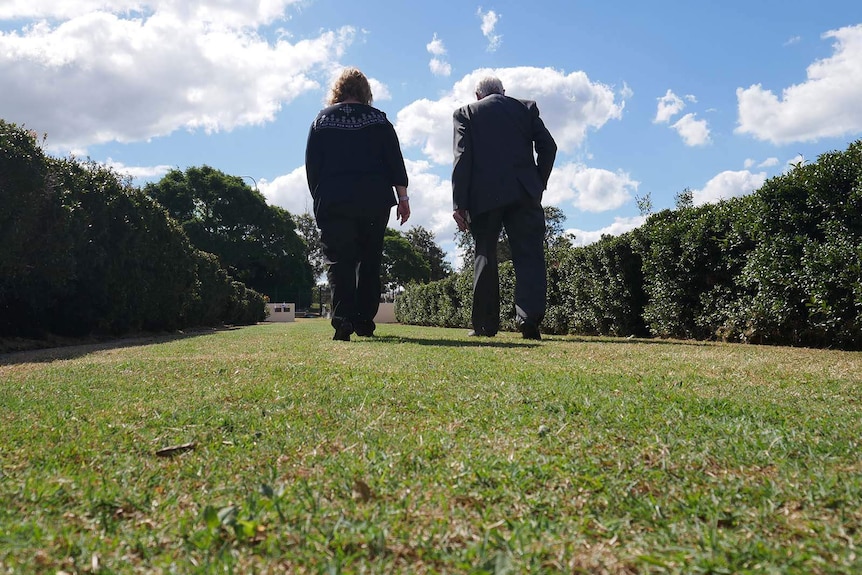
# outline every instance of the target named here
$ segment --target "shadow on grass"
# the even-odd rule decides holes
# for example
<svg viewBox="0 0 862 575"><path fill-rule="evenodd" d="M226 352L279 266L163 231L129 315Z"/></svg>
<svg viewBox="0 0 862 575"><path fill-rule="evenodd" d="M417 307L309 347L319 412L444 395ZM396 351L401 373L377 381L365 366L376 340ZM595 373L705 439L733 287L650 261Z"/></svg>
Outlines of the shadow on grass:
<svg viewBox="0 0 862 575"><path fill-rule="evenodd" d="M535 347L543 344L540 342L526 340L510 341L493 338L475 338L471 337L467 339L455 338L422 338L392 335L377 335L373 339L368 337L367 341L376 341L381 343L390 342L415 343L421 345L459 347ZM720 342L687 340L674 340L653 338L593 336L585 336L550 334L542 334L542 342L592 343L613 344L630 344L688 346L704 347L716 345Z"/></svg>
<svg viewBox="0 0 862 575"><path fill-rule="evenodd" d="M61 338L57 337L46 340L8 340L0 342L0 366L27 363L43 363L58 360L74 359L99 351L134 347L174 341L211 334L217 332L241 329L241 326L189 330L174 333L137 335L118 338Z"/></svg>
<svg viewBox="0 0 862 575"><path fill-rule="evenodd" d="M436 338L419 338L406 336L386 335L379 335L372 338L363 338L365 341L377 343L412 343L426 346L449 347L481 347L514 348L535 347L540 345L540 343L528 340L517 342L496 339L486 337L480 338L458 339Z"/></svg>

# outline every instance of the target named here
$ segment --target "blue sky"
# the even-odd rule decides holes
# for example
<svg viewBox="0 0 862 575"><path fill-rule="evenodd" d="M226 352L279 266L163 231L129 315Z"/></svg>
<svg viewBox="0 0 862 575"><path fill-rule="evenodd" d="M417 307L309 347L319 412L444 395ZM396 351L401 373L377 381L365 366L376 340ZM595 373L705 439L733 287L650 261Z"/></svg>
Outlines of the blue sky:
<svg viewBox="0 0 862 575"><path fill-rule="evenodd" d="M413 216L408 224L428 227L456 264L450 189L452 110L472 100L476 79L491 72L502 78L508 95L535 100L560 149L544 203L561 207L578 244L593 241L603 233L619 234L642 223L635 198L649 195L656 211L674 206L675 194L689 187L697 204L749 193L796 161L813 161L820 153L843 148L862 135L862 4L857 0L654 1L542 0L530 2L271 0L5 0L0 6L0 117L47 135L45 150L54 155L74 154L113 166L139 183L158 180L169 168L208 165L254 182L270 202L299 214L310 208L303 167L306 130L322 104L331 80L343 66L357 66L371 78L376 104L396 125L410 176Z"/></svg>

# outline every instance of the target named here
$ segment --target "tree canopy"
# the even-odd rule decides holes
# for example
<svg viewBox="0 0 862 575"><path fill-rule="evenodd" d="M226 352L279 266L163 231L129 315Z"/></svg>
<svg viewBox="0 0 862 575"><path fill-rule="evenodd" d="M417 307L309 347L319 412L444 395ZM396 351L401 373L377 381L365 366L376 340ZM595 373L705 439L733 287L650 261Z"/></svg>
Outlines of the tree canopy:
<svg viewBox="0 0 862 575"><path fill-rule="evenodd" d="M393 289L398 286L404 286L412 282L419 283L427 283L430 277L431 269L427 261L413 246L402 233L387 227L385 234L383 252L382 279L385 289Z"/></svg>
<svg viewBox="0 0 862 575"><path fill-rule="evenodd" d="M435 241L435 236L431 231L421 226L414 226L405 232L404 236L411 245L415 251L421 255L428 265L430 270L429 280L432 281L443 279L452 273L452 268L449 262L445 258L445 253Z"/></svg>
<svg viewBox="0 0 862 575"><path fill-rule="evenodd" d="M171 170L157 183L147 185L143 190L167 209L171 216L178 220L191 241L198 249L215 254L233 277L276 301L296 301L297 305L310 301L310 290L314 282L306 246L297 233L293 218L286 210L268 204L260 192L249 187L241 177L228 175L209 166L190 167L187 171Z"/></svg>

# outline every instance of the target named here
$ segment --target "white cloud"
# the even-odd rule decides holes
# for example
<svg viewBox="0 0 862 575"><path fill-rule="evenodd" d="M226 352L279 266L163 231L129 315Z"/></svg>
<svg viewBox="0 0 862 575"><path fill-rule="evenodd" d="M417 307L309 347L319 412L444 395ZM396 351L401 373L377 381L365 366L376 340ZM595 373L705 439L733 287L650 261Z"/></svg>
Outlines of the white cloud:
<svg viewBox="0 0 862 575"><path fill-rule="evenodd" d="M790 38L782 45L787 46L795 44L801 41L801 36L796 35Z"/></svg>
<svg viewBox="0 0 862 575"><path fill-rule="evenodd" d="M628 84L624 82L623 87L619 92L620 96L623 100L627 100L633 97L634 93L632 89L628 85Z"/></svg>
<svg viewBox="0 0 862 575"><path fill-rule="evenodd" d="M773 167L779 164L779 159L775 157L771 157L766 159L759 163L755 160L750 158L745 160L744 164L744 168L748 169L756 165L759 168L764 168Z"/></svg>
<svg viewBox="0 0 862 575"><path fill-rule="evenodd" d="M433 56L429 63L429 67L432 73L437 76L444 76L448 77L451 73L452 69L450 64L446 60L442 58L447 52L443 42L438 37L435 33L431 42L426 45L426 50Z"/></svg>
<svg viewBox="0 0 862 575"><path fill-rule="evenodd" d="M623 171L615 172L574 163L555 167L542 201L546 205L558 205L569 204L583 211L602 212L619 208L631 199L639 184Z"/></svg>
<svg viewBox="0 0 862 575"><path fill-rule="evenodd" d="M392 100L392 97L387 85L370 76L368 79L373 95L373 99L375 102Z"/></svg>
<svg viewBox="0 0 862 575"><path fill-rule="evenodd" d="M853 135L862 132L862 108L859 104L862 99L862 24L827 32L823 38L834 38L833 56L815 62L807 68L807 81L784 89L780 98L759 84L737 89L738 111L738 126L734 132L741 134L750 134L756 138L778 144L813 141L823 138Z"/></svg>
<svg viewBox="0 0 862 575"><path fill-rule="evenodd" d="M797 155L790 159L786 161L784 167L783 172L786 173L790 171L796 167L800 165L805 165L806 161L805 157L801 154L797 154Z"/></svg>
<svg viewBox="0 0 862 575"><path fill-rule="evenodd" d="M431 171L433 167L429 162L405 159L409 182L408 192L410 197L411 211L411 218L404 226L421 226L432 231L440 239L450 239L454 237L456 226L452 216L452 190L450 180L442 178Z"/></svg>
<svg viewBox="0 0 862 575"><path fill-rule="evenodd" d="M423 99L415 101L398 112L396 129L404 146L419 146L430 161L436 164L452 164L452 114L458 107L475 100L475 87L478 80L490 74L498 76L505 86L507 95L520 98L536 100L542 118L554 137L561 152L570 152L582 145L589 129L600 129L608 120L621 118L624 102L616 102L614 91L608 86L593 82L582 72L565 73L549 68L517 67L518 68L484 69L476 70L455 83L451 92L436 100Z"/></svg>
<svg viewBox="0 0 862 575"><path fill-rule="evenodd" d="M488 10L487 12L483 12L480 6L476 13L480 18L482 22L481 26L481 30L483 34L489 42L487 50L492 52L498 49L502 42L502 35L496 34L495 29L500 17L494 10Z"/></svg>
<svg viewBox="0 0 862 575"><path fill-rule="evenodd" d="M429 62L429 67L432 73L437 76L450 76L452 70L451 65L447 62L443 60L436 58L432 58Z"/></svg>
<svg viewBox="0 0 862 575"><path fill-rule="evenodd" d="M57 1L5 0L0 7L0 20L29 19L72 20L82 15L97 12L129 17L140 17L157 13L186 21L196 21L236 28L263 25L287 18L285 12L288 7L302 0L233 0L229 2L217 0L111 0L69 0Z"/></svg>
<svg viewBox="0 0 862 575"><path fill-rule="evenodd" d="M766 180L766 172L753 173L747 170L741 171L724 171L714 177L700 190L693 190L692 194L695 207L697 206L747 194L761 187Z"/></svg>
<svg viewBox="0 0 862 575"><path fill-rule="evenodd" d="M0 108L7 119L48 134L49 148L62 151L110 141L130 142L166 135L180 129L218 131L270 121L284 104L309 91L321 89L320 79L353 40L354 29L346 27L293 43L280 39L270 43L254 27L285 18L284 10L293 0L223 2L218 0L127 2L112 3L114 13L99 10L106 2L94 0L73 0L69 2L41 2L2 4L0 18L52 18L31 22L19 29L0 33L0 72L4 85L15 85L15 90L0 90Z"/></svg>
<svg viewBox="0 0 862 575"><path fill-rule="evenodd" d="M127 166L120 162L115 161L109 158L103 164L120 174L128 176L134 180L150 180L161 177L174 167L169 165L145 166Z"/></svg>
<svg viewBox="0 0 862 575"><path fill-rule="evenodd" d="M657 98L658 103L656 115L653 121L655 123L668 123L673 117L684 109L686 103L669 89L668 89L664 97Z"/></svg>
<svg viewBox="0 0 862 575"><path fill-rule="evenodd" d="M636 216L632 217L617 217L612 224L598 230L590 231L573 228L567 229L566 232L575 236L573 243L576 246L585 246L599 241L603 235L617 236L632 230L640 226L646 221L646 217L642 216Z"/></svg>
<svg viewBox="0 0 862 575"><path fill-rule="evenodd" d="M696 114L688 113L671 126L676 130L687 146L703 146L710 142L710 133L707 121L695 119Z"/></svg>
<svg viewBox="0 0 862 575"><path fill-rule="evenodd" d="M313 213L313 201L309 192L305 170L305 166L301 166L287 174L276 177L271 182L264 178L258 179L258 189L266 198L269 203L283 208L293 214Z"/></svg>
<svg viewBox="0 0 862 575"><path fill-rule="evenodd" d="M441 56L447 53L446 49L442 40L438 38L437 34L435 32L431 41L426 46L426 50L431 54L437 56Z"/></svg>
<svg viewBox="0 0 862 575"><path fill-rule="evenodd" d="M707 120L696 120L696 114L688 113L670 126L680 135L686 145L691 146L701 146L710 142L710 133ZM656 114L652 123L670 123L672 118L683 110L686 106L685 101L696 103L698 99L693 95L685 95L684 100L668 89L663 97L657 98L658 102Z"/></svg>

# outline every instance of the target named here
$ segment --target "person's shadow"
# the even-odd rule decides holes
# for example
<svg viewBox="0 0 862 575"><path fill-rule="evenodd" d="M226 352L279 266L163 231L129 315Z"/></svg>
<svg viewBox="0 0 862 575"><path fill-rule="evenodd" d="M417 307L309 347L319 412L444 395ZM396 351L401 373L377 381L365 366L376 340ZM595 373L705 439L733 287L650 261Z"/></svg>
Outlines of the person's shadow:
<svg viewBox="0 0 862 575"><path fill-rule="evenodd" d="M514 348L536 347L541 344L533 340L525 340L516 342L503 340L490 337L472 337L467 340L438 338L433 339L425 338L418 338L406 336L384 335L370 338L367 341L378 343L414 343L420 345L442 347L481 347Z"/></svg>

